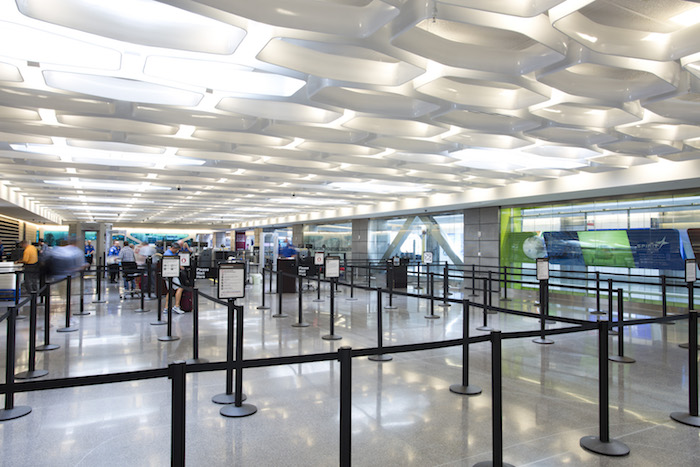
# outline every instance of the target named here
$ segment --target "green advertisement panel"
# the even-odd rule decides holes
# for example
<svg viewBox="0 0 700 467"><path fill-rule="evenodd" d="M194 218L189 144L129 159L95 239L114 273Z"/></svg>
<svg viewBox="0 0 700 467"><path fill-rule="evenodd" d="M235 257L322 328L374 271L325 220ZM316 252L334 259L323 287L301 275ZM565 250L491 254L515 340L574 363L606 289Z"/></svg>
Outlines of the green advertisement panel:
<svg viewBox="0 0 700 467"><path fill-rule="evenodd" d="M609 231L584 231L578 232L579 240L585 263L589 265L634 268L635 264L634 258L627 234L626 230L611 230Z"/></svg>
<svg viewBox="0 0 700 467"><path fill-rule="evenodd" d="M536 258L541 258L546 256L545 244L543 238L538 236L536 232L507 232L502 245L501 253L507 264L522 263L531 263L535 262Z"/></svg>

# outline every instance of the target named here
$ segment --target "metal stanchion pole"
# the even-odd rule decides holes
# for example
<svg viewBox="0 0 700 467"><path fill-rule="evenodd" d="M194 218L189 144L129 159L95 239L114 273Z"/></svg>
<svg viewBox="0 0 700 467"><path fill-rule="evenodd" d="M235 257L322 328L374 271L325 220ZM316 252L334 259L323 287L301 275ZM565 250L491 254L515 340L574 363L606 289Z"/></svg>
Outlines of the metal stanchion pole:
<svg viewBox="0 0 700 467"><path fill-rule="evenodd" d="M548 308L548 300L546 296L547 288L547 280L540 280L539 294L540 298L540 337L532 340L532 342L545 345L554 344L553 340L546 338L545 330L546 328L546 319Z"/></svg>
<svg viewBox="0 0 700 467"><path fill-rule="evenodd" d="M79 304L79 312L72 314L78 316L89 315L89 312L85 311L84 306L84 277L85 271L81 269L79 277L79 297L80 295Z"/></svg>
<svg viewBox="0 0 700 467"><path fill-rule="evenodd" d="M624 354L624 317L623 292L622 288L617 290L618 314L618 322L617 326L618 330L618 356L609 356L609 360L621 363L634 363L636 360L630 357L626 357Z"/></svg>
<svg viewBox="0 0 700 467"><path fill-rule="evenodd" d="M379 352L377 355L372 355L368 357L369 360L374 361L381 361L379 362L389 361L393 360L393 357L389 355L383 353L383 323L382 316L383 318L382 303L382 289L378 287L377 292L377 340Z"/></svg>
<svg viewBox="0 0 700 467"><path fill-rule="evenodd" d="M47 281L44 293L44 344L37 347L37 351L47 351L54 350L60 348L60 346L55 344L50 344L50 310L51 298L50 285Z"/></svg>
<svg viewBox="0 0 700 467"><path fill-rule="evenodd" d="M335 320L334 299L334 290L333 283L334 279L331 277L330 282L330 333L326 335L322 336L322 339L327 340L338 340L342 339L342 337L334 333Z"/></svg>
<svg viewBox="0 0 700 467"><path fill-rule="evenodd" d="M487 283L487 279L485 277L483 286L484 290L483 309L483 325L476 328L477 330L489 332L495 329L489 326L488 325L488 319L487 317L489 313L489 307L486 296Z"/></svg>
<svg viewBox="0 0 700 467"><path fill-rule="evenodd" d="M145 309L145 302L144 289L143 291L144 285L144 277L143 275L141 279L140 294L140 307L133 311L140 313L147 312L150 310Z"/></svg>
<svg viewBox="0 0 700 467"><path fill-rule="evenodd" d="M163 310L162 301L162 279L159 271L156 269L155 275L156 283L157 307L157 320L150 323L152 325L165 325L168 323L162 320L162 314Z"/></svg>
<svg viewBox="0 0 700 467"><path fill-rule="evenodd" d="M278 300L277 313L270 316L276 318L285 318L289 316L287 314L283 313L282 309L283 301L283 297L282 293L283 291L282 272L278 270L277 273L277 290Z"/></svg>
<svg viewBox="0 0 700 467"><path fill-rule="evenodd" d="M352 411L352 352L351 347L342 347L338 350L340 367L340 450L339 463L340 467L351 467L351 461Z"/></svg>
<svg viewBox="0 0 700 467"><path fill-rule="evenodd" d="M666 276L662 274L661 279L661 288L662 310L662 316L667 318L667 289ZM675 325L675 321L667 321L660 324L667 325Z"/></svg>
<svg viewBox="0 0 700 467"><path fill-rule="evenodd" d="M608 322L613 322L613 280L608 278ZM617 331L610 329L608 334L613 336L618 334Z"/></svg>
<svg viewBox="0 0 700 467"><path fill-rule="evenodd" d="M438 305L444 308L451 307L451 304L447 302L449 293L450 295L449 288L449 269L448 265L445 265L443 271L443 302Z"/></svg>
<svg viewBox="0 0 700 467"><path fill-rule="evenodd" d="M166 342L179 340L181 338L178 336L172 336L172 317L173 313L172 306L172 302L173 278L169 276L168 281L168 302L167 331L167 335L158 337L158 341L164 341Z"/></svg>
<svg viewBox="0 0 700 467"><path fill-rule="evenodd" d="M0 409L0 421L5 421L15 419L24 416L31 412L31 407L27 406L14 406L14 380L15 366L16 320L16 316L17 310L15 306L8 309L7 324L6 353L5 376L5 384L6 388L4 409Z"/></svg>
<svg viewBox="0 0 700 467"><path fill-rule="evenodd" d="M28 371L19 373L13 376L18 379L29 379L41 377L48 374L48 370L36 370L35 366L36 358L36 338L37 322L36 324L37 316L37 292L31 292L30 313L30 317L29 342Z"/></svg>
<svg viewBox="0 0 700 467"><path fill-rule="evenodd" d="M434 277L432 272L428 272L428 282L427 286L429 294L429 314L423 316L427 319L438 319L441 317L434 314L434 299L435 301L434 292Z"/></svg>
<svg viewBox="0 0 700 467"><path fill-rule="evenodd" d="M104 269L102 265L98 263L96 273L96 292L97 298L91 303L105 303L106 301L102 299L102 288L103 272L101 272L101 269ZM100 257L100 262L102 260Z"/></svg>
<svg viewBox="0 0 700 467"><path fill-rule="evenodd" d="M192 292L192 303L193 325L193 358L186 361L187 364L202 363L207 363L208 360L199 357L199 292L197 288L194 288Z"/></svg>
<svg viewBox="0 0 700 467"><path fill-rule="evenodd" d="M57 329L57 332L74 332L78 330L78 327L71 327L70 317L71 313L71 296L72 282L72 278L69 274L66 278L66 284L65 319L65 327L63 328Z"/></svg>
<svg viewBox="0 0 700 467"><path fill-rule="evenodd" d="M609 400L608 347L608 321L602 320L598 322L599 354L599 436L586 436L580 439L580 446L585 449L592 452L608 456L624 456L629 454L630 450L628 446L618 440L610 439L609 426Z"/></svg>
<svg viewBox="0 0 700 467"><path fill-rule="evenodd" d="M476 291L475 281L476 279L476 269L475 264L472 264L472 279L471 292L468 296L477 296Z"/></svg>
<svg viewBox="0 0 700 467"><path fill-rule="evenodd" d="M387 271L387 286L389 290L388 292L389 296L389 304L383 308L389 310L394 310L398 308L397 306L393 305L393 289L395 280L395 273L393 263Z"/></svg>
<svg viewBox="0 0 700 467"><path fill-rule="evenodd" d="M298 280L298 322L291 325L293 327L307 327L311 325L303 320L303 277L299 275Z"/></svg>
<svg viewBox="0 0 700 467"><path fill-rule="evenodd" d="M168 366L169 379L172 381L171 386L171 467L185 467L186 425L186 373L185 362L181 361L175 361Z"/></svg>
<svg viewBox="0 0 700 467"><path fill-rule="evenodd" d="M700 427L700 420L698 402L698 362L697 358L698 352L698 334L697 329L698 323L697 312L694 310L689 310L689 337L688 370L689 382L689 412L674 412L669 416L676 421L688 425L696 427Z"/></svg>
<svg viewBox="0 0 700 467"><path fill-rule="evenodd" d="M242 390L242 380L243 370L241 366L237 366L235 374L235 380L234 403L225 406L220 410L220 414L227 417L233 417L237 418L242 417L249 416L257 412L257 408L255 405L242 403L245 399ZM243 316L244 306L236 306L234 303L234 307L236 314L236 331L235 354L235 360L238 365L243 362ZM229 299L230 302L235 303L234 299Z"/></svg>
<svg viewBox="0 0 700 467"><path fill-rule="evenodd" d="M345 300L350 301L355 301L358 299L354 297L354 278L355 274L354 270L354 266L350 266L350 297Z"/></svg>
<svg viewBox="0 0 700 467"><path fill-rule="evenodd" d="M511 300L508 296L508 267L504 265L503 269L504 269L503 275L504 273L503 287L504 291L504 295L502 299L500 300L506 302Z"/></svg>
<svg viewBox="0 0 700 467"><path fill-rule="evenodd" d="M236 400L233 389L234 355L234 340L235 330L234 326L235 314L235 300L229 298L227 306L228 315L227 326L227 352L226 385L226 392L212 397L212 402L219 404L234 404ZM246 395L241 393L241 400L246 400Z"/></svg>
<svg viewBox="0 0 700 467"><path fill-rule="evenodd" d="M256 308L256 309L263 310L267 310L271 308L265 305L265 268L263 268L262 271L262 276L261 285L262 283L261 298L262 302L261 305ZM272 286L270 283L270 291L271 293L271 288ZM272 275L271 272L270 275Z"/></svg>
<svg viewBox="0 0 700 467"><path fill-rule="evenodd" d="M596 289L596 307L594 310L590 310L590 314L595 315L605 315L605 312L601 311L600 298L600 272L596 271L595 273Z"/></svg>
<svg viewBox="0 0 700 467"><path fill-rule="evenodd" d="M454 393L464 395L477 395L482 392L482 388L478 386L469 384L469 328L470 316L469 318L470 304L468 300L462 300L463 318L463 328L462 357L462 380L461 384L454 384L449 387L449 390Z"/></svg>
<svg viewBox="0 0 700 467"><path fill-rule="evenodd" d="M418 262L416 266L417 272L417 281L416 290L422 290L422 288L420 284L421 272L421 264L419 263Z"/></svg>

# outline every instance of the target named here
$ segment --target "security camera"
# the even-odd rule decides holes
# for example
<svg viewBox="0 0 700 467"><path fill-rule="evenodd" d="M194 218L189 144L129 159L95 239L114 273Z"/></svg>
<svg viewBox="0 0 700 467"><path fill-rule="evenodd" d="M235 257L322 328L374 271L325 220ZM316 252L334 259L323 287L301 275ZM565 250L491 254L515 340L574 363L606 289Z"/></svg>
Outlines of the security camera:
<svg viewBox="0 0 700 467"><path fill-rule="evenodd" d="M292 193L292 197L295 197L297 195L294 193Z"/></svg>
<svg viewBox="0 0 700 467"><path fill-rule="evenodd" d="M178 185L176 189L179 191L181 190L181 187L179 186Z"/></svg>

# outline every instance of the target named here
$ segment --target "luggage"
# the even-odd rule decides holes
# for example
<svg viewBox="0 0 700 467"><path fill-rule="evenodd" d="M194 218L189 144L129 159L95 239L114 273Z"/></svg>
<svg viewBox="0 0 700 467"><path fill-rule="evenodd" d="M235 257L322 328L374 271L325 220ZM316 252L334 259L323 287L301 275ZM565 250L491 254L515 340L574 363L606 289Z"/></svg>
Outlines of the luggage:
<svg viewBox="0 0 700 467"><path fill-rule="evenodd" d="M183 311L188 312L192 311L192 292L187 290L183 290L183 291L180 302L180 307Z"/></svg>

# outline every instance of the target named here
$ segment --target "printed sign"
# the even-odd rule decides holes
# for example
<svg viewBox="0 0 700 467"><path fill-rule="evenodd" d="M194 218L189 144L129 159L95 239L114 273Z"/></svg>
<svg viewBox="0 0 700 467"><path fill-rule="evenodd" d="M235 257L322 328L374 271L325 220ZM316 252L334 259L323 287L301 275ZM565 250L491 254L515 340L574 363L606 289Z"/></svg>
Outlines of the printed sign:
<svg viewBox="0 0 700 467"><path fill-rule="evenodd" d="M425 264L429 264L433 262L433 253L429 251L425 251L423 255L423 261Z"/></svg>
<svg viewBox="0 0 700 467"><path fill-rule="evenodd" d="M686 259L685 266L685 270L686 282L694 282L697 280L696 273L696 259Z"/></svg>
<svg viewBox="0 0 700 467"><path fill-rule="evenodd" d="M545 258L538 258L536 265L536 275L538 280L549 280L549 261Z"/></svg>
<svg viewBox="0 0 700 467"><path fill-rule="evenodd" d="M179 253L180 261L180 265L184 267L189 267L190 265L190 253Z"/></svg>
<svg viewBox="0 0 700 467"><path fill-rule="evenodd" d="M305 277L308 275L308 272L310 268L309 266L298 266L298 276Z"/></svg>
<svg viewBox="0 0 700 467"><path fill-rule="evenodd" d="M163 278L175 278L179 277L180 265L180 258L177 256L163 256L161 262L161 274Z"/></svg>
<svg viewBox="0 0 700 467"><path fill-rule="evenodd" d="M219 263L218 290L218 299L228 299L245 298L245 264L241 263Z"/></svg>
<svg viewBox="0 0 700 467"><path fill-rule="evenodd" d="M319 265L319 266L324 264L324 252L315 252L314 257L314 265Z"/></svg>
<svg viewBox="0 0 700 467"><path fill-rule="evenodd" d="M330 256L326 258L325 265L325 278L340 278L340 257L335 256L331 257Z"/></svg>
<svg viewBox="0 0 700 467"><path fill-rule="evenodd" d="M195 272L196 276L195 274L196 279L205 279L211 277L210 274L210 269L212 268L204 267L197 267Z"/></svg>

